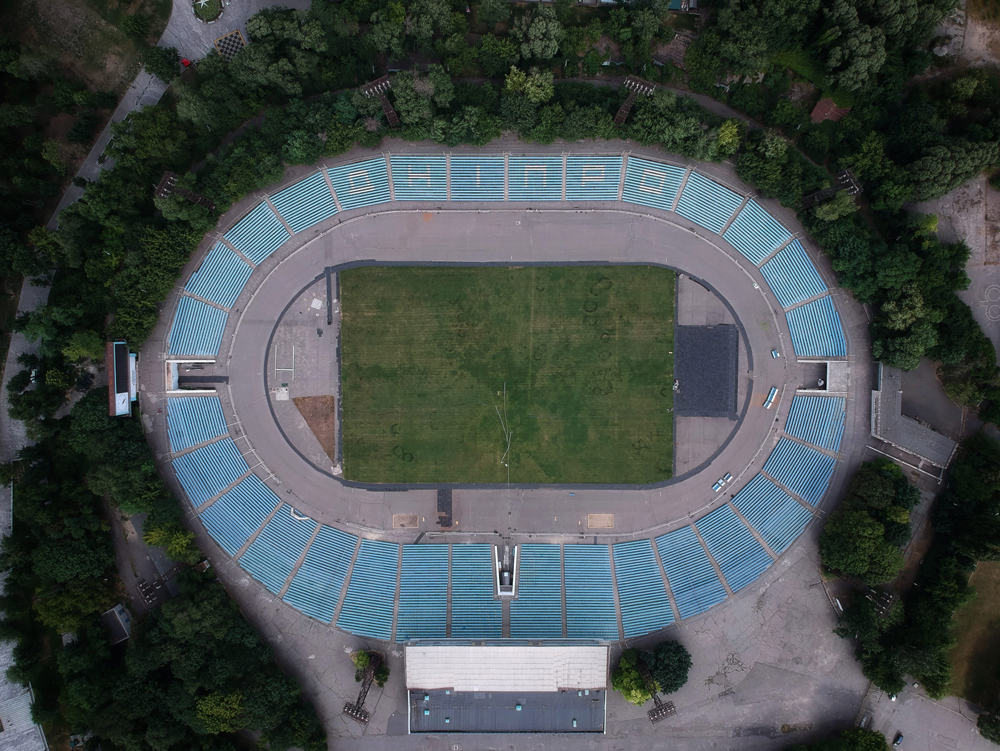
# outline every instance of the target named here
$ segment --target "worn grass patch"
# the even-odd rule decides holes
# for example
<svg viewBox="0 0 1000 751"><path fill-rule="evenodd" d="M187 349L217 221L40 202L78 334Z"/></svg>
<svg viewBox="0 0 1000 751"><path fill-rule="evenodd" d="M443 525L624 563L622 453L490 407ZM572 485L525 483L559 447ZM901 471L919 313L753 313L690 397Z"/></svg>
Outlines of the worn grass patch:
<svg viewBox="0 0 1000 751"><path fill-rule="evenodd" d="M336 463L336 408L334 396L319 396L295 397L293 402L325 452L332 462Z"/></svg>
<svg viewBox="0 0 1000 751"><path fill-rule="evenodd" d="M954 630L956 645L948 657L953 667L952 693L985 708L991 707L1000 691L1000 682L996 679L1000 668L1000 640L997 636L1000 632L1000 562L980 562L970 580L977 593L976 599L956 612Z"/></svg>
<svg viewBox="0 0 1000 751"><path fill-rule="evenodd" d="M344 472L347 479L371 482L507 482L518 483L648 483L671 478L673 451L672 389L675 274L659 267L614 267L444 268L412 267L364 267L341 273Z"/></svg>

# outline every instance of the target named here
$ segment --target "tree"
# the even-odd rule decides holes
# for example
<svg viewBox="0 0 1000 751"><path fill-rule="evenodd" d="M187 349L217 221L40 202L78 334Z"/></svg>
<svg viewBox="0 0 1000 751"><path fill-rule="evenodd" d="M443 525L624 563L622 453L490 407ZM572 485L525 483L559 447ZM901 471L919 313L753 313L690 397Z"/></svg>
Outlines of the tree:
<svg viewBox="0 0 1000 751"><path fill-rule="evenodd" d="M122 20L121 25L122 32L129 38L137 42L143 42L148 34L150 25L149 18L144 15L136 13L127 16Z"/></svg>
<svg viewBox="0 0 1000 751"><path fill-rule="evenodd" d="M640 650L632 648L624 650L618 665L612 673L612 688L620 692L627 701L636 705L641 705L650 699L651 695L638 671L638 664L642 657Z"/></svg>
<svg viewBox="0 0 1000 751"><path fill-rule="evenodd" d="M13 229L4 224L0 223L0 275L8 276L16 273L25 276L34 276L45 272L49 268L49 264L46 260L35 253L24 243Z"/></svg>
<svg viewBox="0 0 1000 751"><path fill-rule="evenodd" d="M237 690L227 694L213 693L197 700L197 718L203 725L207 733L214 734L235 732L243 727L241 716L243 712L243 697L241 692Z"/></svg>
<svg viewBox="0 0 1000 751"><path fill-rule="evenodd" d="M830 516L819 539L819 545L822 561L828 567L859 579L863 583L872 585L891 581L902 569L905 562L899 550L884 540L884 526L862 509L840 508Z"/></svg>
<svg viewBox="0 0 1000 751"><path fill-rule="evenodd" d="M988 740L996 744L1000 745L1000 704L997 704L991 711L980 714L977 720L977 727L981 735Z"/></svg>
<svg viewBox="0 0 1000 751"><path fill-rule="evenodd" d="M643 655L643 659L646 663L660 693L667 694L673 693L680 689L687 681L692 662L690 654L678 641L666 641L656 645L651 652Z"/></svg>
<svg viewBox="0 0 1000 751"><path fill-rule="evenodd" d="M166 83L170 83L179 73L179 58L176 48L171 47L167 48L155 46L143 49L140 56L143 65L149 73Z"/></svg>
<svg viewBox="0 0 1000 751"><path fill-rule="evenodd" d="M745 128L743 122L737 119L728 119L719 128L717 138L717 149L720 156L725 157L730 156L738 151L741 144L743 135Z"/></svg>
<svg viewBox="0 0 1000 751"><path fill-rule="evenodd" d="M1000 143L992 141L974 143L960 139L955 139L943 145L932 146L924 150L923 155L909 166L909 171L913 184L913 200L923 201L940 197L972 177L1000 163Z"/></svg>
<svg viewBox="0 0 1000 751"><path fill-rule="evenodd" d="M502 74L515 64L518 58L518 46L508 37L499 38L491 34L486 34L481 38L477 53L479 62L487 76L496 77ZM508 0L503 0L505 8Z"/></svg>
<svg viewBox="0 0 1000 751"><path fill-rule="evenodd" d="M478 20L491 28L495 27L498 23L506 21L510 15L510 3L506 0L481 0L477 14Z"/></svg>
<svg viewBox="0 0 1000 751"><path fill-rule="evenodd" d="M549 60L557 54L561 42L565 34L562 24L556 19L555 9L549 5L542 5L533 10L529 11L519 18L515 19L511 33L521 44L520 51L521 57L526 60L534 58L541 60Z"/></svg>
<svg viewBox="0 0 1000 751"><path fill-rule="evenodd" d="M62 348L62 353L66 359L72 362L78 362L84 360L100 360L104 355L104 340L100 335L91 330L74 331L66 345Z"/></svg>
<svg viewBox="0 0 1000 751"><path fill-rule="evenodd" d="M529 102L533 104L541 104L551 99L555 92L553 81L553 73L549 70L540 70L536 67L532 67L528 74L517 68L512 66L505 80L505 90L514 93L523 93Z"/></svg>
<svg viewBox="0 0 1000 751"><path fill-rule="evenodd" d="M845 189L837 192L833 198L817 206L815 210L816 218L827 222L835 220L854 212L858 207L853 198Z"/></svg>

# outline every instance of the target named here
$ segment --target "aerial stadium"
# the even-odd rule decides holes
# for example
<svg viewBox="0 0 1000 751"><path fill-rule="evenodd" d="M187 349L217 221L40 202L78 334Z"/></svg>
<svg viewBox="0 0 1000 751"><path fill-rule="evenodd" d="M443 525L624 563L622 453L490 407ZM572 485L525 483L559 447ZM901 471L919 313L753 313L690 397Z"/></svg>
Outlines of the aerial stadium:
<svg viewBox="0 0 1000 751"><path fill-rule="evenodd" d="M740 184L730 169L614 142L568 151L537 146L519 150L456 149L447 153L412 144L391 152L355 151L290 175L285 182L234 207L199 247L141 356L139 377L152 444L213 565L238 567L261 596L336 630L407 652L408 732L604 732L605 716L582 698L605 695L608 644L637 641L738 598L772 572L858 464L869 427L870 372L852 357L868 340L862 307L837 289L828 263L787 210ZM505 696L504 686L566 697L549 712L532 712ZM501 651L487 661L507 671L484 689L471 673L470 649ZM472 710L455 696L496 691L498 705ZM571 670L557 654L575 649Z"/></svg>

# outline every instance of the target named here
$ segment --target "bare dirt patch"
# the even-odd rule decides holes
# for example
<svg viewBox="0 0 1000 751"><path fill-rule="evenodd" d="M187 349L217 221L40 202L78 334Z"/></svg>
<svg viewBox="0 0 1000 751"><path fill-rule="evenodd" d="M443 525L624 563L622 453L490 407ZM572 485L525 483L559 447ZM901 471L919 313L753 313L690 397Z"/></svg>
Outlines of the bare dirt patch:
<svg viewBox="0 0 1000 751"><path fill-rule="evenodd" d="M311 396L307 397L297 397L292 400L325 452L332 462L336 463L336 419L335 398L331 396Z"/></svg>

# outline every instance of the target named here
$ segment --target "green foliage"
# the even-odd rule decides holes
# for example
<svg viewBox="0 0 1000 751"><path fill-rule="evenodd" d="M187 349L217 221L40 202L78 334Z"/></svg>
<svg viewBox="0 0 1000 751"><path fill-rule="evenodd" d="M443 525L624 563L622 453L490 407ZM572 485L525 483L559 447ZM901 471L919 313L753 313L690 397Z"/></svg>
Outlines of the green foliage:
<svg viewBox="0 0 1000 751"><path fill-rule="evenodd" d="M806 745L795 745L787 747L787 751L889 751L889 745L887 739L879 732L862 728L852 728L844 731L838 738L829 739Z"/></svg>
<svg viewBox="0 0 1000 751"><path fill-rule="evenodd" d="M781 135L774 131L754 131L748 135L745 149L739 156L737 162L737 173L741 179L757 188L765 197L778 199L783 205L792 206L798 204L805 195L821 187L825 175L823 171L809 164Z"/></svg>
<svg viewBox="0 0 1000 751"><path fill-rule="evenodd" d="M120 26L124 34L133 41L140 42L144 41L149 32L150 22L147 16L139 14L132 14L124 17Z"/></svg>
<svg viewBox="0 0 1000 751"><path fill-rule="evenodd" d="M196 703L196 715L198 720L209 734L231 733L241 729L242 725L241 719L244 712L242 691L235 690L227 694L213 693L198 699Z"/></svg>
<svg viewBox="0 0 1000 751"><path fill-rule="evenodd" d="M541 70L533 66L527 74L512 66L505 79L505 91L515 93L522 93L531 104L539 104L549 101L554 95L555 91L552 72L548 70Z"/></svg>
<svg viewBox="0 0 1000 751"><path fill-rule="evenodd" d="M510 15L510 3L506 0L480 0L477 12L477 19L489 27L495 27L498 23L506 21Z"/></svg>
<svg viewBox="0 0 1000 751"><path fill-rule="evenodd" d="M820 553L823 565L868 585L873 585L891 581L903 568L904 560L899 548L907 543L910 537L909 510L919 502L919 491L908 482L897 465L887 460L864 463L855 474L846 498L839 509L830 515L819 540Z"/></svg>
<svg viewBox="0 0 1000 751"><path fill-rule="evenodd" d="M674 693L682 687L687 681L692 662L691 657L687 650L678 641L665 641L657 644L651 652L644 653L642 656L658 689L658 693L667 694Z"/></svg>
<svg viewBox="0 0 1000 751"><path fill-rule="evenodd" d="M481 39L476 53L480 64L487 76L494 77L502 75L516 63L519 57L518 46L508 37L499 38L491 34L486 34ZM509 6L508 0L501 0L505 8Z"/></svg>
<svg viewBox="0 0 1000 751"><path fill-rule="evenodd" d="M996 744L1000 745L1000 703L990 711L981 713L977 719L977 727L981 736Z"/></svg>
<svg viewBox="0 0 1000 751"><path fill-rule="evenodd" d="M557 20L555 9L549 5L541 5L515 19L511 31L512 36L520 42L520 56L525 59L549 60L557 54L560 44L565 34L562 24Z"/></svg>
<svg viewBox="0 0 1000 751"><path fill-rule="evenodd" d="M169 84L179 73L179 57L176 48L170 47L169 48L154 46L145 48L141 54L142 62L147 71L164 82Z"/></svg>
<svg viewBox="0 0 1000 751"><path fill-rule="evenodd" d="M641 705L652 698L639 673L637 666L642 657L642 653L637 649L631 648L624 650L617 666L612 673L612 689L621 693L625 700L634 705Z"/></svg>
<svg viewBox="0 0 1000 751"><path fill-rule="evenodd" d="M815 215L817 219L828 222L838 219L852 213L857 210L858 206L850 195L845 189L837 192L833 198L817 206L815 210Z"/></svg>

